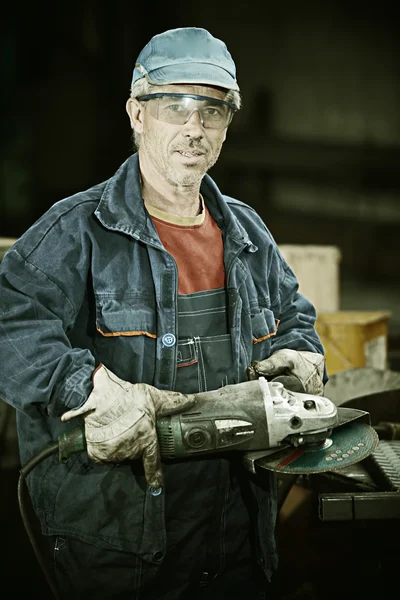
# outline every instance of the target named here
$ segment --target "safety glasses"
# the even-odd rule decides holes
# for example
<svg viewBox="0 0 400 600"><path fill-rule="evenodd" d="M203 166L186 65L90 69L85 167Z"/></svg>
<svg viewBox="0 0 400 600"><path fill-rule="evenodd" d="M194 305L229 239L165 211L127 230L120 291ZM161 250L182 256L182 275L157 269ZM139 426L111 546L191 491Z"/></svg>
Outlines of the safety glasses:
<svg viewBox="0 0 400 600"><path fill-rule="evenodd" d="M182 125L186 124L194 112L198 112L203 127L213 129L224 129L229 125L237 108L233 103L205 96L188 94L160 93L155 93L138 97L138 101L148 103L148 109L151 115L157 120L171 124Z"/></svg>

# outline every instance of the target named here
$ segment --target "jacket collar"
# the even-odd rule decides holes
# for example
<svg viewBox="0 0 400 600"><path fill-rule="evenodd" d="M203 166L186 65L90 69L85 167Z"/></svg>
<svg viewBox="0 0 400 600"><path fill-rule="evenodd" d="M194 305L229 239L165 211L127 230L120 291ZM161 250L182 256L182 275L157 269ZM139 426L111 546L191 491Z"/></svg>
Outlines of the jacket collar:
<svg viewBox="0 0 400 600"><path fill-rule="evenodd" d="M162 247L151 218L144 205L141 191L138 153L135 153L124 162L110 179L106 183L99 203L95 211L96 216L106 228L124 233L142 241L150 243L157 246ZM211 214L218 224L236 243L255 248L246 231L235 216L212 178L206 174L203 179L201 186L201 192Z"/></svg>

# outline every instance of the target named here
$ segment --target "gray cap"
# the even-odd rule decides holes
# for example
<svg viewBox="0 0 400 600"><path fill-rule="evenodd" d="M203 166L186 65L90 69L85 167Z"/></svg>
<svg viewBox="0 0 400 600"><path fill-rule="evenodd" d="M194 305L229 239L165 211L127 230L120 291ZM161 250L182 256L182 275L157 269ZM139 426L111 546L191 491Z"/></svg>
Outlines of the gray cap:
<svg viewBox="0 0 400 600"><path fill-rule="evenodd" d="M176 84L201 84L221 87L227 89L240 90L236 79L236 69L235 64L224 42L213 36L204 28L189 27L172 29L156 35L147 43L138 56L133 73L132 84L145 76L150 83L157 85Z"/></svg>

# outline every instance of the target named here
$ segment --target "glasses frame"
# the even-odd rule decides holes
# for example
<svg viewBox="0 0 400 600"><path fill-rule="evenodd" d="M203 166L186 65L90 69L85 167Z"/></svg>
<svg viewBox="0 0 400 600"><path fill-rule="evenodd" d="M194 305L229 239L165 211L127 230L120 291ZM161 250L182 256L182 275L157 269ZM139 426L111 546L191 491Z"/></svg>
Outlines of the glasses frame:
<svg viewBox="0 0 400 600"><path fill-rule="evenodd" d="M201 95L180 93L166 93L153 93L137 97L137 100L141 102L145 102L153 99L165 97L178 98L190 98L195 100L206 101L210 101L214 103L228 106L233 112L227 126L231 123L234 113L239 109L235 104L228 101L223 100L211 97Z"/></svg>
<svg viewBox="0 0 400 600"><path fill-rule="evenodd" d="M218 104L228 105L232 110L237 111L238 109L236 105L228 101L223 100L211 97L193 94L177 93L152 93L154 94L149 94L137 97L137 100L141 101L145 101L150 100L154 98L169 97L175 97L179 98L186 97L191 98L197 100L206 100L214 102Z"/></svg>

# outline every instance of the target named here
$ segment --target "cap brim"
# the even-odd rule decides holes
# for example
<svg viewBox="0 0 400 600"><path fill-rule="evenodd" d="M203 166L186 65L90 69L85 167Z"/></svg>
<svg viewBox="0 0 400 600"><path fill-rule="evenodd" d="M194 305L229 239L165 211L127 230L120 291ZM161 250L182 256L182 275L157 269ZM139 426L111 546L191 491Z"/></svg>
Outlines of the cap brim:
<svg viewBox="0 0 400 600"><path fill-rule="evenodd" d="M214 86L239 91L239 87L234 77L224 69L216 66L203 63L186 63L170 65L152 71L146 75L150 83L157 85L180 84L197 84Z"/></svg>

